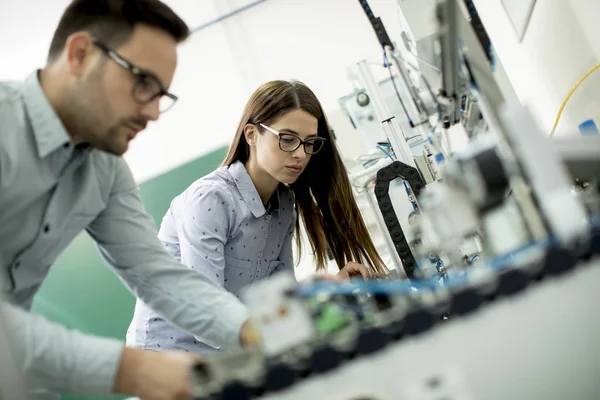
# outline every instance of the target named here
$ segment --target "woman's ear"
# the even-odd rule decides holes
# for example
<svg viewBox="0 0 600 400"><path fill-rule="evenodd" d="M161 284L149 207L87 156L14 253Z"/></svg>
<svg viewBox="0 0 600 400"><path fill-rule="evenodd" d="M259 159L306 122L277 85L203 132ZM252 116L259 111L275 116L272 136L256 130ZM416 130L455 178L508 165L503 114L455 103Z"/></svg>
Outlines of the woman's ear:
<svg viewBox="0 0 600 400"><path fill-rule="evenodd" d="M243 131L244 135L246 141L250 147L254 147L256 145L257 137L259 133L258 130L255 125L251 124L246 124Z"/></svg>

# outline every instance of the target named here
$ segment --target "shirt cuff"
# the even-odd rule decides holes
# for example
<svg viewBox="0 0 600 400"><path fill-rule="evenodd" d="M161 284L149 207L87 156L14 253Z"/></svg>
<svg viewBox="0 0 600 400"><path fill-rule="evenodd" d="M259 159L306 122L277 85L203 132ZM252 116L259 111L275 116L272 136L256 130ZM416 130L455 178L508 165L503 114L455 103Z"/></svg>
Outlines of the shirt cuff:
<svg viewBox="0 0 600 400"><path fill-rule="evenodd" d="M241 348L241 330L243 325L249 318L249 313L247 307L242 303L231 302L228 308L224 310L218 321L220 326L216 328L220 333L219 335L222 339L220 348L234 349Z"/></svg>
<svg viewBox="0 0 600 400"><path fill-rule="evenodd" d="M116 339L90 336L46 320L42 317L3 303L0 307L0 316L6 316L7 334L12 345L13 352L31 390L44 390L87 395L108 395L112 392L124 346L122 342Z"/></svg>
<svg viewBox="0 0 600 400"><path fill-rule="evenodd" d="M124 347L123 343L117 339L87 336L76 332L80 337L78 341L79 354L86 354L77 361L78 367L74 372L73 377L70 383L70 388L73 393L79 393L89 395L97 395L104 396L113 394L114 385Z"/></svg>

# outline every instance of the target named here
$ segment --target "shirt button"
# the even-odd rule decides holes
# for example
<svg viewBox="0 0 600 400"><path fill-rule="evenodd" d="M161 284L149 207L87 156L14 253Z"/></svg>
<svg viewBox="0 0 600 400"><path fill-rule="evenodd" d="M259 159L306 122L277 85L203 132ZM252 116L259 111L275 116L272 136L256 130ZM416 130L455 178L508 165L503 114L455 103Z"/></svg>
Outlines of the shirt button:
<svg viewBox="0 0 600 400"><path fill-rule="evenodd" d="M48 224L47 223L44 227L44 233L48 233L50 230L50 225Z"/></svg>
<svg viewBox="0 0 600 400"><path fill-rule="evenodd" d="M262 252L259 252L258 257L261 258L262 256Z"/></svg>

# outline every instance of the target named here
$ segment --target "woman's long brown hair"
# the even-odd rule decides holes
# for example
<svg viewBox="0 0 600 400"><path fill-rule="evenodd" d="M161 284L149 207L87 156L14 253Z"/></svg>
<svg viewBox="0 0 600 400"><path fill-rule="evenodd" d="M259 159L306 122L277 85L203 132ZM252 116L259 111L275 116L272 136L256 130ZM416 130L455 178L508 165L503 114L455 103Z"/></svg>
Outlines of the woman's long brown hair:
<svg viewBox="0 0 600 400"><path fill-rule="evenodd" d="M327 249L329 248L339 268L343 268L348 261L354 261L370 267L375 273L385 273L387 269L377 252L356 203L346 169L341 158L321 105L313 92L301 82L276 80L264 84L257 89L248 101L227 155L222 165L227 166L238 160L245 164L251 152L243 134L246 124L271 124L284 114L295 109L302 109L318 119L318 136L327 140L321 151L312 157L307 166L296 182L289 186L294 190L298 217L296 221L296 243L300 257L302 252L300 229L300 216L303 221L317 264L317 271L326 267Z"/></svg>

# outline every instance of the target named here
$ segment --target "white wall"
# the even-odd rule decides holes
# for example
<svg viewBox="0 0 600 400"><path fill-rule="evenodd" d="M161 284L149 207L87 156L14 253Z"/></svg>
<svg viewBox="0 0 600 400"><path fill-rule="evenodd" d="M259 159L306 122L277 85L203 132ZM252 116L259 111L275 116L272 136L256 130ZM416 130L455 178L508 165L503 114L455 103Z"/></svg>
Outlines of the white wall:
<svg viewBox="0 0 600 400"><path fill-rule="evenodd" d="M32 70L43 66L54 30L64 10L71 0L1 0L0 5L0 48L2 56L0 67L0 80L19 80L25 78ZM224 0L218 3L213 0L201 0L193 2L182 0L172 0L167 2L182 15L186 15L185 20L192 26L197 26L214 19L221 15L215 4L223 4ZM251 0L238 0L243 5Z"/></svg>
<svg viewBox="0 0 600 400"><path fill-rule="evenodd" d="M600 25L597 20L600 16L600 2L593 0L571 0L571 4L574 12L580 23L581 27L588 39L591 46L594 50L596 57L600 59Z"/></svg>
<svg viewBox="0 0 600 400"><path fill-rule="evenodd" d="M500 0L474 0L483 22L518 96L522 102L529 104L544 128L549 131L554 123L555 118L561 104L571 88L584 73L600 61L600 34L597 19L600 15L600 3L596 0L537 0L523 41L519 42ZM593 75L579 88L566 107L557 130L556 136L564 134L578 135L577 125L587 118L594 118L600 126L600 70Z"/></svg>
<svg viewBox="0 0 600 400"><path fill-rule="evenodd" d="M21 80L31 73L34 68L43 66L54 29L64 9L69 2L68 0L55 0L51 1L37 0L1 0L0 5L0 80Z"/></svg>

